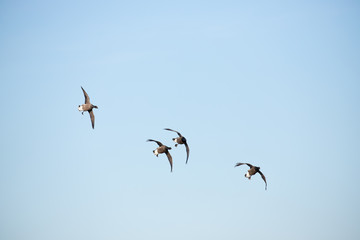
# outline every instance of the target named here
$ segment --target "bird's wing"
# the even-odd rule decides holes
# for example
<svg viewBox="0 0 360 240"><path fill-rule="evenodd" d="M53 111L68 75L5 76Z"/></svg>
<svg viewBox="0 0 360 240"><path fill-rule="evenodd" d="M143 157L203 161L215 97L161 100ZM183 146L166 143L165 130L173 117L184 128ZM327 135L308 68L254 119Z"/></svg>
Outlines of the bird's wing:
<svg viewBox="0 0 360 240"><path fill-rule="evenodd" d="M240 166L244 164L248 165L251 169L253 166L251 164L247 163L239 163L241 162L237 163L236 164L234 167Z"/></svg>
<svg viewBox="0 0 360 240"><path fill-rule="evenodd" d="M189 150L190 152L188 145L186 141L185 144L187 155L186 164L187 164L189 156Z"/></svg>
<svg viewBox="0 0 360 240"><path fill-rule="evenodd" d="M94 130L95 121L95 117L93 111L91 111L93 110L89 111L89 113L91 120L92 127Z"/></svg>
<svg viewBox="0 0 360 240"><path fill-rule="evenodd" d="M265 183L265 191L267 188L267 184L266 179L263 173L259 170L260 171L258 171Z"/></svg>
<svg viewBox="0 0 360 240"><path fill-rule="evenodd" d="M169 151L166 151L166 154L170 164L171 168L171 171L172 173L173 165L172 157Z"/></svg>
<svg viewBox="0 0 360 240"><path fill-rule="evenodd" d="M159 146L163 146L163 144L161 142L151 139L146 140L149 142L151 142L149 141L156 142Z"/></svg>
<svg viewBox="0 0 360 240"><path fill-rule="evenodd" d="M81 87L82 90L84 94L85 100L85 104L86 104L90 103L90 99L88 95L85 90Z"/></svg>
<svg viewBox="0 0 360 240"><path fill-rule="evenodd" d="M167 128L163 129L165 130L172 131L177 133L179 136L180 137L182 137L182 135L178 132L174 130Z"/></svg>

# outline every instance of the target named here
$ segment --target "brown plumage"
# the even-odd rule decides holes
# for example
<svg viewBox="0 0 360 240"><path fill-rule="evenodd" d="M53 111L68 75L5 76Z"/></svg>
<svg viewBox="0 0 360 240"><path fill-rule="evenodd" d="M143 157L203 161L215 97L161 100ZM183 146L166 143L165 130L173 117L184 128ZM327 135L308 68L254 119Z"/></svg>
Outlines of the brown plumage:
<svg viewBox="0 0 360 240"><path fill-rule="evenodd" d="M246 177L250 180L251 178L251 176L256 175L254 174L259 173L264 181L265 183L265 191L267 188L267 184L266 179L264 175L260 170L260 167L254 166L248 163L236 163L235 167L240 166L244 164L248 165L250 168L245 176Z"/></svg>
<svg viewBox="0 0 360 240"><path fill-rule="evenodd" d="M160 154L164 153L166 154L171 167L171 171L172 173L173 165L172 156L171 156L169 151L167 150L171 150L171 147L168 147L164 145L161 142L151 139L146 140L149 142L155 142L160 146L154 150L153 151L153 152L156 156L157 158L159 153Z"/></svg>
<svg viewBox="0 0 360 240"><path fill-rule="evenodd" d="M171 139L176 143L175 146L176 148L178 144L183 144L185 145L187 154L186 163L187 164L189 156L189 149L186 138L182 136L179 132L168 128L163 129L165 130L172 131L177 133L180 136L176 138Z"/></svg>
<svg viewBox="0 0 360 240"><path fill-rule="evenodd" d="M94 108L98 109L98 107L90 103L90 99L88 95L85 90L81 87L82 90L85 98L85 104L80 105L79 104L78 109L80 112L81 110L83 115L84 111L88 111L90 116L92 127L94 130L95 118L93 111L93 107Z"/></svg>

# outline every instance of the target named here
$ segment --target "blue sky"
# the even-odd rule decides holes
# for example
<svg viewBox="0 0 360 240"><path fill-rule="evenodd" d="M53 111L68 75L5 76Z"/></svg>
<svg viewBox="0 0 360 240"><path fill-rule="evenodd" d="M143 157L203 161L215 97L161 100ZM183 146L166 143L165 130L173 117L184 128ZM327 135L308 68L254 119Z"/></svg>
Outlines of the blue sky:
<svg viewBox="0 0 360 240"><path fill-rule="evenodd" d="M0 127L0 238L12 240L73 239L265 239L360 239L360 194L358 170L360 166L360 84L359 80L360 46L360 4L354 1L102 1L0 1L0 99L2 106ZM84 99L80 86L84 87L94 104L100 106L95 111L96 123L93 131L87 112L82 116L76 108ZM157 144L145 142L149 138L156 139L173 148L174 170L171 174L166 157L161 154L158 159L152 154ZM264 191L264 183L258 174L249 181L244 176L248 167L233 168L236 162L248 162L260 167L268 182L268 190ZM167 127L180 131L188 140L190 151L189 163L185 166L186 154L184 146L175 147L171 140L177 134L162 130Z"/></svg>

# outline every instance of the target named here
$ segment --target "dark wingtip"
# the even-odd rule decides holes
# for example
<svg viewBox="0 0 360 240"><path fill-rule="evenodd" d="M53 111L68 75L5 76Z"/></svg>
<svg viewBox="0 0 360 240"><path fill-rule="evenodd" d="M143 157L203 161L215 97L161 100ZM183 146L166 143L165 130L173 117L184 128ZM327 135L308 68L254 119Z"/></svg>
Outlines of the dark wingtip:
<svg viewBox="0 0 360 240"><path fill-rule="evenodd" d="M236 167L242 165L239 161L238 163L236 163L234 167Z"/></svg>

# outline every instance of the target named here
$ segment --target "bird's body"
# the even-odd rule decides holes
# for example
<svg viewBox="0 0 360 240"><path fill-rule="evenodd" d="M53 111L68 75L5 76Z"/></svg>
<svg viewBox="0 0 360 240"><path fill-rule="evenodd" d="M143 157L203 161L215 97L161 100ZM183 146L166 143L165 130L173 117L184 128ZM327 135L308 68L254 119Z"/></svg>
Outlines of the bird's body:
<svg viewBox="0 0 360 240"><path fill-rule="evenodd" d="M185 144L186 142L186 138L184 137L179 137L171 139L176 143L175 146L176 148L178 144Z"/></svg>
<svg viewBox="0 0 360 240"><path fill-rule="evenodd" d="M267 184L266 179L264 175L260 170L260 167L254 166L248 163L237 163L235 166L235 167L240 166L244 164L248 165L250 168L245 175L245 177L249 179L250 180L251 180L251 176L256 175L254 174L259 173L264 181L265 183L265 191L267 188Z"/></svg>
<svg viewBox="0 0 360 240"><path fill-rule="evenodd" d="M83 105L79 105L78 109L80 112L81 110L83 114L84 111L91 111L94 107L94 105L90 104L81 104Z"/></svg>
<svg viewBox="0 0 360 240"><path fill-rule="evenodd" d="M177 133L180 136L176 138L172 138L172 139L175 143L175 147L179 146L177 145L180 144L184 144L186 148L187 156L186 163L188 162L189 154L189 149L186 138L183 136L178 132L174 130L167 128L163 129L165 130L172 131Z"/></svg>
<svg viewBox="0 0 360 240"><path fill-rule="evenodd" d="M172 149L164 145L163 145L159 147L153 151L156 156L158 157L158 155L164 153L168 152L168 150Z"/></svg>
<svg viewBox="0 0 360 240"><path fill-rule="evenodd" d="M78 110L82 112L82 114L86 111L88 111L91 119L92 127L94 130L95 118L93 111L93 107L94 108L98 109L98 107L90 103L90 99L88 95L85 90L81 87L82 90L84 94L85 100L85 104L80 105L78 106Z"/></svg>
<svg viewBox="0 0 360 240"><path fill-rule="evenodd" d="M151 139L146 140L149 142L151 142L149 141L155 142L160 146L154 150L153 151L154 155L157 157L159 156L157 155L164 153L166 154L170 164L171 169L171 173L173 168L173 163L171 154L170 154L169 150L171 150L171 147L169 147L165 145L164 146L161 142Z"/></svg>

